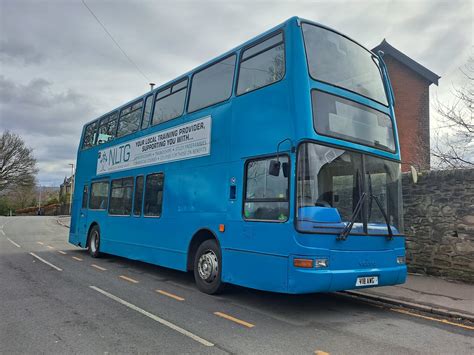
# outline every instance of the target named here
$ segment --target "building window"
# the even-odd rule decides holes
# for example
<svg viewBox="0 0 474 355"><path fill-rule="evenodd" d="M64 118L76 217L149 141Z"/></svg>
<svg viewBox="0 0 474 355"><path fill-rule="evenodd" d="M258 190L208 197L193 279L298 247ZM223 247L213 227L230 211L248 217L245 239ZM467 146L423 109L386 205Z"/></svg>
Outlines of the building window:
<svg viewBox="0 0 474 355"><path fill-rule="evenodd" d="M107 209L108 196L109 186L109 181L102 181L100 182L96 182L92 183L91 188L91 194L89 204L89 208L92 209L104 210Z"/></svg>
<svg viewBox="0 0 474 355"><path fill-rule="evenodd" d="M147 175L146 180L145 192L144 209L144 216L161 216L162 208L163 194L164 174L160 173L153 174Z"/></svg>
<svg viewBox="0 0 474 355"><path fill-rule="evenodd" d="M234 54L194 74L192 79L190 99L189 100L188 111L192 112L226 100L231 96L236 58Z"/></svg>
<svg viewBox="0 0 474 355"><path fill-rule="evenodd" d="M120 114L119 124L117 132L117 137L121 137L134 132L137 131L140 126L142 111L143 101L141 100L123 109Z"/></svg>
<svg viewBox="0 0 474 355"><path fill-rule="evenodd" d="M134 200L134 205L133 214L137 216L141 215L143 197L143 193L144 177L142 176L138 176L136 179L135 189Z"/></svg>
<svg viewBox="0 0 474 355"><path fill-rule="evenodd" d="M283 33L280 33L248 49L243 52L239 70L239 75L237 89L237 95L243 94L271 84L281 80L284 76L285 72L285 59Z"/></svg>
<svg viewBox="0 0 474 355"><path fill-rule="evenodd" d="M251 220L284 221L288 220L289 210L289 160L288 156L275 157L253 160L249 160L246 165L246 175L245 179L246 183L244 201L244 219Z"/></svg>
<svg viewBox="0 0 474 355"><path fill-rule="evenodd" d="M82 199L82 208L85 209L87 208L88 196L88 186L86 185L84 185Z"/></svg>
<svg viewBox="0 0 474 355"><path fill-rule="evenodd" d="M119 179L112 180L111 185L111 194L109 210L109 214L114 215L130 215L132 210L133 177Z"/></svg>
<svg viewBox="0 0 474 355"><path fill-rule="evenodd" d="M159 124L181 116L184 110L184 107L187 90L187 79L186 79L178 83L161 91L156 95L156 99L154 112L153 116L152 125Z"/></svg>

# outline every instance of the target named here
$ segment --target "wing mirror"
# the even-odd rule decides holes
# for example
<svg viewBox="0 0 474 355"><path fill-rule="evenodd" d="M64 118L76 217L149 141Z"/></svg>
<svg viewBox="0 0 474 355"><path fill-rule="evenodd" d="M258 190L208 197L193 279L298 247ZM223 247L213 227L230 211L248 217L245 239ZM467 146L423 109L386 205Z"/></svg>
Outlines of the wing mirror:
<svg viewBox="0 0 474 355"><path fill-rule="evenodd" d="M276 177L279 176L280 172L281 164L278 160L272 160L270 161L269 170L269 175L276 176Z"/></svg>

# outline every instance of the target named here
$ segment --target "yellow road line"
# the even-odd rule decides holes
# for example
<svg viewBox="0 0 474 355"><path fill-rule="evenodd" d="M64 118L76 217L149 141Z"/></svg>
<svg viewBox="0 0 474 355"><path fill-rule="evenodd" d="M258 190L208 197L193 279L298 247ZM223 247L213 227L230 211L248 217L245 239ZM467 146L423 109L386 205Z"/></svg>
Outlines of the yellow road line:
<svg viewBox="0 0 474 355"><path fill-rule="evenodd" d="M390 310L396 312L421 318L424 319L438 322L455 326L460 327L465 329L474 330L474 326L470 326L453 322L449 321L445 319L440 319L419 314L410 312L406 310L393 308L390 308Z"/></svg>
<svg viewBox="0 0 474 355"><path fill-rule="evenodd" d="M214 312L214 314L218 316L234 322L243 326L250 328L254 327L255 325L242 320L236 318L221 312Z"/></svg>
<svg viewBox="0 0 474 355"><path fill-rule="evenodd" d="M320 350L316 350L314 353L314 354L319 355L330 355L330 353Z"/></svg>
<svg viewBox="0 0 474 355"><path fill-rule="evenodd" d="M59 250L58 251L59 253L65 255L67 255L67 253L63 251Z"/></svg>
<svg viewBox="0 0 474 355"><path fill-rule="evenodd" d="M97 269L102 271L106 271L107 269L95 264L91 264L91 266Z"/></svg>
<svg viewBox="0 0 474 355"><path fill-rule="evenodd" d="M184 301L185 299L176 295L170 293L162 290L156 289L158 290L155 290L156 292L161 294L172 298L179 301Z"/></svg>
<svg viewBox="0 0 474 355"><path fill-rule="evenodd" d="M38 240L37 244L42 245L44 245L44 243L39 241Z"/></svg>
<svg viewBox="0 0 474 355"><path fill-rule="evenodd" d="M72 256L72 258L78 261L83 261L83 259L78 257Z"/></svg>
<svg viewBox="0 0 474 355"><path fill-rule="evenodd" d="M138 283L140 282L136 280L125 276L123 275L118 276L123 279L132 283Z"/></svg>
<svg viewBox="0 0 474 355"><path fill-rule="evenodd" d="M54 249L54 247L47 245L47 248L52 249Z"/></svg>

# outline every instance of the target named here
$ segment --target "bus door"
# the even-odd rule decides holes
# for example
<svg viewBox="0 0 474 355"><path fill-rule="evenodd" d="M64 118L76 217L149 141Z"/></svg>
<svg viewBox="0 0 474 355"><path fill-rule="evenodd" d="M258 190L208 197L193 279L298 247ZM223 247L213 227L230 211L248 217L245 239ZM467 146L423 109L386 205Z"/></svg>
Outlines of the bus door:
<svg viewBox="0 0 474 355"><path fill-rule="evenodd" d="M89 182L88 182L83 185L82 202L79 210L79 214L77 223L78 227L78 234L81 235L85 235L87 232L87 216L88 212L89 190Z"/></svg>

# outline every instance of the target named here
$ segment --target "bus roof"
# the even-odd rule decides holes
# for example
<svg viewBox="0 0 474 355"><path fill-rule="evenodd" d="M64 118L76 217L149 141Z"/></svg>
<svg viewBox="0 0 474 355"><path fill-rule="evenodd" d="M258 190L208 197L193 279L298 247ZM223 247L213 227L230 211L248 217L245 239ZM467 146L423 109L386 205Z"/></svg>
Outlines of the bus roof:
<svg viewBox="0 0 474 355"><path fill-rule="evenodd" d="M373 54L375 54L369 49L345 34L323 24L295 16L293 16L283 22L235 47L212 59L168 81L154 89L134 98L119 106L91 120L84 124L84 127L93 122L111 113L121 109L126 106L136 101L140 100L165 88L171 84L187 77L190 78L192 74L201 70L215 62L241 50L242 49L275 31L293 23L300 25L300 23L309 23L329 30L347 38Z"/></svg>

